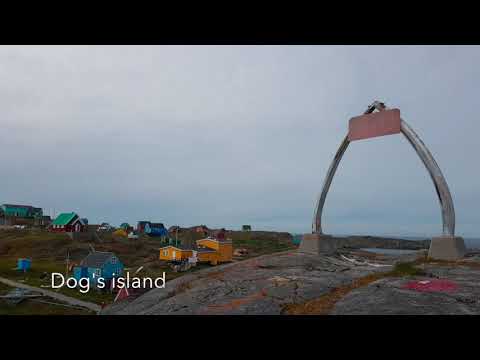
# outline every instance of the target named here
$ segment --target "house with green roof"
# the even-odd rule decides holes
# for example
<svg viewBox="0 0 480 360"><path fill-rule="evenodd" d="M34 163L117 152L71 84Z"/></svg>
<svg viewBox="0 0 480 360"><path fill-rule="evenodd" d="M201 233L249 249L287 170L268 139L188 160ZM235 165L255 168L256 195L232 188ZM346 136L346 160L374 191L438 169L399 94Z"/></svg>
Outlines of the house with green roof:
<svg viewBox="0 0 480 360"><path fill-rule="evenodd" d="M18 217L27 218L42 218L43 214L42 208L38 208L28 205L1 204L1 209L4 216Z"/></svg>
<svg viewBox="0 0 480 360"><path fill-rule="evenodd" d="M9 225L27 225L31 226L36 225L43 225L43 213L42 208L39 208L28 205L6 204L2 204L0 207L0 219L2 224Z"/></svg>
<svg viewBox="0 0 480 360"><path fill-rule="evenodd" d="M60 213L52 223L50 227L50 231L55 232L82 232L87 230L87 226L81 218L74 212L68 213Z"/></svg>

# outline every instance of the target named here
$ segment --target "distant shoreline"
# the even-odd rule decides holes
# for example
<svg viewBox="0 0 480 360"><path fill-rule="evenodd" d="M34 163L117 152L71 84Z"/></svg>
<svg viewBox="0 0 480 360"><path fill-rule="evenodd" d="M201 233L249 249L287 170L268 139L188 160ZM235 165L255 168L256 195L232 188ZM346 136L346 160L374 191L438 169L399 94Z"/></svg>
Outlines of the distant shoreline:
<svg viewBox="0 0 480 360"><path fill-rule="evenodd" d="M404 249L411 250L424 248L428 248L430 242L430 238L417 236L381 236L359 235L354 235L334 234L332 236L345 244L352 244L348 247L361 248L359 247L370 248L382 248L381 244L384 243L386 249ZM465 244L468 249L475 250L480 250L480 238L463 237ZM418 246L416 243L421 242L425 247ZM301 236L301 234L294 233L292 236ZM359 246L363 243L366 246ZM396 242L400 240L400 244Z"/></svg>

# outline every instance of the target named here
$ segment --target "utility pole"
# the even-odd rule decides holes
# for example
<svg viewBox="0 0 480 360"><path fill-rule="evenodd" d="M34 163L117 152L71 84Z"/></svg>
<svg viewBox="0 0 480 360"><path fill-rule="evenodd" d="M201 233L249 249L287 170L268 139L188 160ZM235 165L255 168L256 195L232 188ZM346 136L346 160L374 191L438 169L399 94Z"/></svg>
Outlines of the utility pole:
<svg viewBox="0 0 480 360"><path fill-rule="evenodd" d="M69 250L67 250L66 265L66 278L68 278L69 266L70 259L69 258Z"/></svg>

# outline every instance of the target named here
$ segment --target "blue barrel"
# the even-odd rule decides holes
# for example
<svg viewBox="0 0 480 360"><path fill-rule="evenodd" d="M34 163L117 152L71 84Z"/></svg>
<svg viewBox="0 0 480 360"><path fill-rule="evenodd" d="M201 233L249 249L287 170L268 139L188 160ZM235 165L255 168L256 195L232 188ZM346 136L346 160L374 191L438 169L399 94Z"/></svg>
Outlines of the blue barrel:
<svg viewBox="0 0 480 360"><path fill-rule="evenodd" d="M18 259L17 266L17 267L19 270L28 271L31 267L31 261L30 259L20 258L22 259Z"/></svg>

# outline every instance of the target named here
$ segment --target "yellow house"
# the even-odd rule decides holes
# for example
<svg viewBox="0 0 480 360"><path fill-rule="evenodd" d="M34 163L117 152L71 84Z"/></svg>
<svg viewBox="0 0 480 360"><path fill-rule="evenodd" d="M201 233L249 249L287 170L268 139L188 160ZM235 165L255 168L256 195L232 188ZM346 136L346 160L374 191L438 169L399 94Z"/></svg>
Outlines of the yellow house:
<svg viewBox="0 0 480 360"><path fill-rule="evenodd" d="M197 240L197 249L192 249L179 246L168 245L159 249L160 253L159 259L166 261L176 261L187 260L192 257L196 257L197 262L207 262L212 265L216 265L219 263L232 261L233 250L232 241L229 239L224 239L204 238L206 239Z"/></svg>
<svg viewBox="0 0 480 360"><path fill-rule="evenodd" d="M219 254L216 250L204 247L199 247L197 250L196 254L198 263L199 262L208 262L212 265L217 265L219 261Z"/></svg>
<svg viewBox="0 0 480 360"><path fill-rule="evenodd" d="M191 249L182 248L181 246L177 246L169 245L170 246L166 246L159 249L160 253L159 259L162 260L168 261L181 260L186 260L193 255L193 250Z"/></svg>
<svg viewBox="0 0 480 360"><path fill-rule="evenodd" d="M197 244L198 250L197 256L199 261L208 261L212 263L212 264L220 262L227 262L232 261L233 249L232 241L229 239L224 239L207 238L203 239L197 240Z"/></svg>

